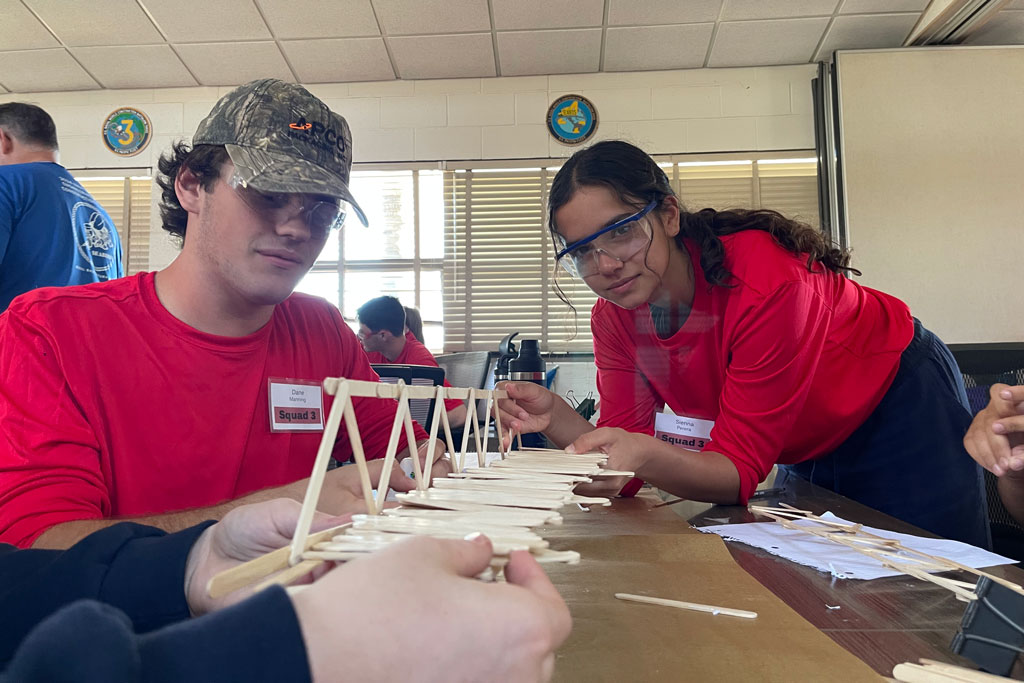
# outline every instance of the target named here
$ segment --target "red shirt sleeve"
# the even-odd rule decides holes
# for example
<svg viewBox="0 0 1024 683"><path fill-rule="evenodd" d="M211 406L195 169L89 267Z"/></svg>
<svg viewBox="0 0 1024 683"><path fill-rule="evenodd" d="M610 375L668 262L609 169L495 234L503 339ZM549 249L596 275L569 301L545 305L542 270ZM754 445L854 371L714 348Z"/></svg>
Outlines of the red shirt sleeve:
<svg viewBox="0 0 1024 683"><path fill-rule="evenodd" d="M635 340L629 337L612 316L602 316L596 307L591 323L597 372L597 387L601 400L597 427L614 426L636 433L654 434L654 414L664 407L664 402L637 367L635 359L629 352L635 353ZM644 484L640 478L632 478L620 492L620 496L634 496Z"/></svg>
<svg viewBox="0 0 1024 683"><path fill-rule="evenodd" d="M56 353L46 334L17 311L9 309L0 319L0 541L27 548L48 528L68 521L103 518L110 514L111 500L103 476L98 441L65 379Z"/></svg>
<svg viewBox="0 0 1024 683"><path fill-rule="evenodd" d="M810 286L802 282L789 282L780 286L744 315L733 327L728 345L731 355L720 400L720 411L705 451L719 452L733 462L740 476L739 504L744 504L777 461L783 445L805 402L825 343L832 312Z"/></svg>
<svg viewBox="0 0 1024 683"><path fill-rule="evenodd" d="M353 404L366 457L371 459L384 457L397 409L397 401L372 398L354 398ZM339 317L339 330L342 345L341 356L345 359L343 376L352 379L379 382L381 378L371 369L369 361L356 336L348 326ZM338 439L339 446L336 452L340 451L343 456L351 456L352 450L348 441L347 430L339 428ZM417 441L427 440L428 436L421 426L414 421L413 426ZM400 432L398 453L408 446L404 429Z"/></svg>

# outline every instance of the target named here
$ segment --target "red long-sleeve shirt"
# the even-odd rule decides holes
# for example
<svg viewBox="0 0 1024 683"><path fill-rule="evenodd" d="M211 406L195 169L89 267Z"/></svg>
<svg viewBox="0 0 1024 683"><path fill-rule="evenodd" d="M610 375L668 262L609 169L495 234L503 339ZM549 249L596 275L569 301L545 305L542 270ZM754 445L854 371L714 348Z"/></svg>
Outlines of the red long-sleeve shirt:
<svg viewBox="0 0 1024 683"><path fill-rule="evenodd" d="M328 376L377 381L355 337L335 308L318 298L296 294L277 306L269 323L251 336L231 338L202 333L176 319L158 302L152 272L96 285L38 290L19 297L0 318L0 541L27 546L49 527L71 520L148 515L206 506L309 476L322 433L270 433L268 377L320 381ZM398 403L376 399L353 400L367 457L381 457L385 450ZM344 461L351 453L346 431L341 429L334 454ZM324 393L324 411L330 409L330 397ZM417 427L417 439L427 435Z"/></svg>
<svg viewBox="0 0 1024 683"><path fill-rule="evenodd" d="M381 352L365 352L372 364L388 364L417 365L439 367L437 361L428 349L410 332L406 332L405 337L406 342L400 354L394 360L390 360ZM463 405L463 401L454 399L444 401L445 407L449 411ZM452 386L446 378L442 384L447 387Z"/></svg>
<svg viewBox="0 0 1024 683"><path fill-rule="evenodd" d="M793 254L778 246L767 232L750 230L724 237L725 267L733 274L732 287L708 286L701 269L697 245L686 242L694 272L695 293L692 309L682 328L667 340L657 337L647 304L630 311L601 299L592 310L592 327L601 401L599 425L653 434L654 415L667 404L676 414L716 421L704 451L719 452L734 463L740 478L739 502L744 504L775 463L795 463L827 454L845 440L873 411L894 379L901 354L913 337L913 320L905 303L816 265L814 274L806 269L806 256Z"/></svg>

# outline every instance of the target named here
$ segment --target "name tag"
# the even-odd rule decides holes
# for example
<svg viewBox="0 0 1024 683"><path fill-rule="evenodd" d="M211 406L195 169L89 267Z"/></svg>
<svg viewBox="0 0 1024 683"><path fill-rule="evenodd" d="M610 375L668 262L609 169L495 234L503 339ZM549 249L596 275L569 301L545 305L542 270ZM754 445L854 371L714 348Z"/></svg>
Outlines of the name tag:
<svg viewBox="0 0 1024 683"><path fill-rule="evenodd" d="M322 432L324 428L322 385L313 381L281 378L268 378L268 390L271 432Z"/></svg>
<svg viewBox="0 0 1024 683"><path fill-rule="evenodd" d="M684 416L680 416L664 413L655 413L655 438L689 450L700 451L710 442L710 434L715 423L714 421Z"/></svg>

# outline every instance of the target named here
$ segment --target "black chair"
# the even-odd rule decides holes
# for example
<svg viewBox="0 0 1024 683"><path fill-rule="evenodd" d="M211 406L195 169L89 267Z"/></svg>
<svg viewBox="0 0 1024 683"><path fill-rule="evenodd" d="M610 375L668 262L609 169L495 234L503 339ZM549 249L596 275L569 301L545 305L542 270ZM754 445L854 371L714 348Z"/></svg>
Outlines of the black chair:
<svg viewBox="0 0 1024 683"><path fill-rule="evenodd" d="M372 364L371 366L380 377L381 382L396 384L400 378L408 385L417 386L432 386L443 385L445 378L445 370L440 367L413 365L387 364ZM421 425L424 429L429 430L435 406L435 399L410 399L410 413L413 419Z"/></svg>

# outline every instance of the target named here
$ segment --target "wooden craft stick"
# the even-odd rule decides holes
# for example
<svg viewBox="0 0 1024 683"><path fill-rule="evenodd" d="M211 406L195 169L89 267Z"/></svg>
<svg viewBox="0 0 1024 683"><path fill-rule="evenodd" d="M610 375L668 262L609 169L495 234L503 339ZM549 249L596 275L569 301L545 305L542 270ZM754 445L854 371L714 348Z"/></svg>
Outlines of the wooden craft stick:
<svg viewBox="0 0 1024 683"><path fill-rule="evenodd" d="M484 411L484 417L483 432L482 436L483 444L482 449L478 440L478 463L481 467L486 465L485 455L490 423L491 412L492 404L497 405L493 398L491 392L487 392ZM499 449L501 447L499 443Z"/></svg>
<svg viewBox="0 0 1024 683"><path fill-rule="evenodd" d="M478 462L478 466L483 467L486 463L484 452L484 447L486 439L484 439L484 443L481 442L481 437L479 423L479 419L474 419L472 424L473 430L474 443L476 450ZM479 391L481 392L475 392L474 411L474 417L476 417L476 400L479 400L480 395L484 390Z"/></svg>
<svg viewBox="0 0 1024 683"><path fill-rule="evenodd" d="M285 586L306 575L313 571L325 562L323 560L303 560L298 563L288 568L276 575L256 585L253 590L254 594L274 585L280 585Z"/></svg>
<svg viewBox="0 0 1024 683"><path fill-rule="evenodd" d="M314 513L318 503L327 469L345 406L349 401L348 384L336 385L335 396L319 446L300 512L292 542L289 564L295 565L300 561L302 552L306 549L306 541Z"/></svg>
<svg viewBox="0 0 1024 683"><path fill-rule="evenodd" d="M351 400L345 406L344 415L345 423L358 473L367 513L375 512L376 508L373 496L373 490L359 430Z"/></svg>
<svg viewBox="0 0 1024 683"><path fill-rule="evenodd" d="M496 433L498 441L498 447L501 458L505 459L509 453L504 445L504 438L499 405L498 401L494 399L493 404L494 421L496 428ZM511 440L511 433L510 435L510 442Z"/></svg>
<svg viewBox="0 0 1024 683"><path fill-rule="evenodd" d="M456 471L461 472L465 466L465 461L471 428L470 427L471 422L475 424L477 419L476 408L476 390L472 388L469 391L469 396L466 408L467 408L466 421L463 428L463 437L458 459Z"/></svg>
<svg viewBox="0 0 1024 683"><path fill-rule="evenodd" d="M407 449L409 450L412 460L414 476L416 480L416 488L420 490L426 490L425 480L423 471L424 467L420 462L413 423L409 406L407 392L403 392L400 396L399 403L405 402L405 407L403 413L403 421L407 443ZM432 442L428 442L429 449ZM432 457L432 452L428 457Z"/></svg>
<svg viewBox="0 0 1024 683"><path fill-rule="evenodd" d="M752 619L758 616L756 612L681 601L623 593L616 593L615 597L621 600L637 602L711 613L715 615L721 614L731 616Z"/></svg>
<svg viewBox="0 0 1024 683"><path fill-rule="evenodd" d="M434 410L428 435L428 448L433 449L437 434L441 414L446 414L443 401L443 385L438 385L435 392ZM430 486L433 463L432 452L430 455L431 459L430 466L426 467L423 479L424 484L423 488L424 490Z"/></svg>
<svg viewBox="0 0 1024 683"><path fill-rule="evenodd" d="M989 683L1004 682L1008 679L978 671L950 665L921 665L910 663L902 663L893 668L893 677L898 681L906 683Z"/></svg>
<svg viewBox="0 0 1024 683"><path fill-rule="evenodd" d="M208 594L213 598L219 598L241 588L251 585L256 581L273 573L288 567L291 546L286 546L276 550L220 573L211 578L206 587ZM317 543L332 538L351 525L347 523L342 525L334 527L309 535L306 541L306 548L311 547Z"/></svg>
<svg viewBox="0 0 1024 683"><path fill-rule="evenodd" d="M389 441L385 454L383 467L378 485L376 503L376 511L379 515L383 509L388 490L390 477L394 464L398 443L399 435L403 425L403 409L408 410L407 400L405 403L399 402L399 406L393 423ZM400 388L404 388L405 384L400 378L397 385ZM396 386L381 384L382 388Z"/></svg>
<svg viewBox="0 0 1024 683"><path fill-rule="evenodd" d="M1003 677L977 670L969 669L945 662L923 658L919 660L919 664L927 668L957 675L979 683L994 683L1001 682L1005 683L1007 679Z"/></svg>
<svg viewBox="0 0 1024 683"><path fill-rule="evenodd" d="M522 450L523 448L521 436L521 432L517 431L516 434L516 440L518 447L519 450Z"/></svg>

